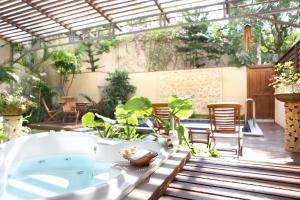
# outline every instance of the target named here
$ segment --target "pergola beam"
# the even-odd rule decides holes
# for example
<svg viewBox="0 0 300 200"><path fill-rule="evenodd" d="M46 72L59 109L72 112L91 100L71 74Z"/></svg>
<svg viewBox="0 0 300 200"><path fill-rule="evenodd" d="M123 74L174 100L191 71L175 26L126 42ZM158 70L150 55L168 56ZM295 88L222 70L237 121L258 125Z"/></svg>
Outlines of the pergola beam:
<svg viewBox="0 0 300 200"><path fill-rule="evenodd" d="M103 17L112 24L114 24L112 25L120 31L122 31L120 27L114 23L113 19L102 10L101 7L97 7L94 1L95 0L85 0L86 4L87 3L96 11Z"/></svg>
<svg viewBox="0 0 300 200"><path fill-rule="evenodd" d="M31 35L42 40L42 41L46 41L45 40L40 38L40 35L38 35L32 31L27 29L28 28L21 26L23 25L19 25L19 24L12 21L2 16L0 16L0 18L1 20L6 22L6 23L10 24L15 27L21 30L22 31L26 32Z"/></svg>
<svg viewBox="0 0 300 200"><path fill-rule="evenodd" d="M12 44L15 42L11 40L6 38L7 37L5 37L1 35L0 34L0 39Z"/></svg>
<svg viewBox="0 0 300 200"><path fill-rule="evenodd" d="M45 16L49 18L53 21L54 21L66 29L71 32L73 31L70 27L62 22L56 18L48 14L46 11L32 3L32 0L23 0L21 1L25 3L29 6L41 13ZM75 33L79 36L81 34Z"/></svg>
<svg viewBox="0 0 300 200"><path fill-rule="evenodd" d="M296 24L291 22L284 21L270 18L271 17L268 17L260 15L253 15L255 16L251 16L249 17L261 19L273 22L274 23L284 25L291 26L296 28L300 28L300 24Z"/></svg>
<svg viewBox="0 0 300 200"><path fill-rule="evenodd" d="M168 23L170 23L170 19L168 18L166 13L164 11L161 6L161 2L160 4L159 0L153 0L160 11L163 15L165 19Z"/></svg>

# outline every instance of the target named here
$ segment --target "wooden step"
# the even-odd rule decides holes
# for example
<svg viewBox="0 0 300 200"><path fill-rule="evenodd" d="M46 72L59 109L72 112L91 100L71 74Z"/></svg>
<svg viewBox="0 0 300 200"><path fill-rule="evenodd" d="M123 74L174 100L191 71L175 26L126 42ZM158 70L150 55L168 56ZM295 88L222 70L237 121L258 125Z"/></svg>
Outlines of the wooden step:
<svg viewBox="0 0 300 200"><path fill-rule="evenodd" d="M283 165L279 164L254 162L248 161L231 160L211 158L206 158L197 157L190 159L183 168L181 172L178 173L174 180L169 186L166 192L162 198L187 199L193 200L200 199L282 199L300 199L300 167L296 166Z"/></svg>
<svg viewBox="0 0 300 200"><path fill-rule="evenodd" d="M260 162L247 161L239 160L230 160L214 158L195 157L190 159L190 162L205 163L210 163L218 165L229 166L236 166L241 167L265 169L280 171L297 173L300 174L300 166L287 165L281 164L268 163Z"/></svg>

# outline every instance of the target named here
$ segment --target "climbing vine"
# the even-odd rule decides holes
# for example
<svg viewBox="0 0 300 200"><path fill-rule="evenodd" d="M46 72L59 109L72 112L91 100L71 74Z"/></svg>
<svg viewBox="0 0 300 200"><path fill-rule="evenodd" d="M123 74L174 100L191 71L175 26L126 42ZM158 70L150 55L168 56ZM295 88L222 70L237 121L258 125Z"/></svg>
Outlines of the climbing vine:
<svg viewBox="0 0 300 200"><path fill-rule="evenodd" d="M174 39L174 35L175 37L174 31L166 30L160 30L158 31L148 32L144 34L143 39L142 49L145 53L146 56L147 64L148 71L158 71L167 70L170 63L172 63L175 68L177 61L177 55L176 50L174 44L176 42Z"/></svg>

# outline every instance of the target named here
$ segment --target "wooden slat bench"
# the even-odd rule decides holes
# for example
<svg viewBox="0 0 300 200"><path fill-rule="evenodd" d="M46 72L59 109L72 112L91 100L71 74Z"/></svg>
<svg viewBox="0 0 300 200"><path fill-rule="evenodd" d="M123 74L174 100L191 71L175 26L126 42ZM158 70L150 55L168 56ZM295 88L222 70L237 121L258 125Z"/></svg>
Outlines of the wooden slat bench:
<svg viewBox="0 0 300 200"><path fill-rule="evenodd" d="M181 172L179 172L162 197L160 197L160 200L167 200L172 199L176 200L183 199L193 200L206 199L300 199L300 167L298 166L281 165L277 164L242 161L229 160L210 158L201 158L200 157L190 159L183 168Z"/></svg>

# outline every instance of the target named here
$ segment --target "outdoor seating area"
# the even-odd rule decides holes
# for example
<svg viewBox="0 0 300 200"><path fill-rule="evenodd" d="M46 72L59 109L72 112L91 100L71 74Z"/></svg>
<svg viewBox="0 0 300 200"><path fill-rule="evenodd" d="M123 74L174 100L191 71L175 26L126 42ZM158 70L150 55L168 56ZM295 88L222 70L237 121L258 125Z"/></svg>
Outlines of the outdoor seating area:
<svg viewBox="0 0 300 200"><path fill-rule="evenodd" d="M300 0L292 0L114 0L0 0L0 200L28 200L39 199L72 200L167 200L232 199L300 199L300 14Z"/></svg>

